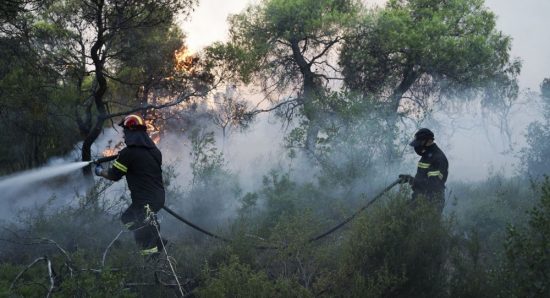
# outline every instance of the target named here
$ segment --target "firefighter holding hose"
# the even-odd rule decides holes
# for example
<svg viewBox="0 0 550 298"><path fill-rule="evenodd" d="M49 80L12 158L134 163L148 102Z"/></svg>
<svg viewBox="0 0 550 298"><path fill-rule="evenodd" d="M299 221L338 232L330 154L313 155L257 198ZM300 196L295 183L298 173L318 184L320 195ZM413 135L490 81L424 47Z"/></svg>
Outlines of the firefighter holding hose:
<svg viewBox="0 0 550 298"><path fill-rule="evenodd" d="M159 234L160 228L156 219L156 214L165 204L165 193L162 174L162 154L146 132L147 127L143 119L137 115L128 115L119 124L123 129L126 147L120 151L118 157L109 169L104 169L99 163L95 169L95 175L114 181L118 181L125 175L130 193L132 202L128 208L121 216L121 220L126 227L133 232L136 243L140 246L141 254L145 256L158 255L166 241L161 239Z"/></svg>
<svg viewBox="0 0 550 298"><path fill-rule="evenodd" d="M424 198L434 205L441 214L445 200L445 185L448 175L448 161L442 150L438 147L434 141L434 136L433 132L426 128L422 128L416 132L414 139L409 145L413 147L416 153L421 157L418 163L417 171L415 176L407 175L398 175L402 183L408 183L412 186L413 192L412 197L413 201L420 197Z"/></svg>

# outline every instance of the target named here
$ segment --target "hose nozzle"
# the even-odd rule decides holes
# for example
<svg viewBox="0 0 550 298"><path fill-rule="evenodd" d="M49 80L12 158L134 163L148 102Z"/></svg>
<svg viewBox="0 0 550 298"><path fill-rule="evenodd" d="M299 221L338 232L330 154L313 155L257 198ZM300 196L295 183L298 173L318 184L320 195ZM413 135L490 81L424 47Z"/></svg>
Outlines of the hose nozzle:
<svg viewBox="0 0 550 298"><path fill-rule="evenodd" d="M100 164L105 162L109 162L118 158L119 155L117 154L115 155L109 156L100 158L90 161L90 164Z"/></svg>

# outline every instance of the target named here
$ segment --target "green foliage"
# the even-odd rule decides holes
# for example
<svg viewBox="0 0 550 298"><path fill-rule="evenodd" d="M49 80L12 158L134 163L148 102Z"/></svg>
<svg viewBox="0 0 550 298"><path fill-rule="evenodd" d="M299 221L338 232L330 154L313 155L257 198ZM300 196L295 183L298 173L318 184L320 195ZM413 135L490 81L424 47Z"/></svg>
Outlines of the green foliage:
<svg viewBox="0 0 550 298"><path fill-rule="evenodd" d="M59 207L54 200L45 205L21 211L20 222L16 225L5 225L0 233L0 292L2 296L27 297L44 297L50 284L46 267L44 262L39 262L24 274L14 290L10 292L9 287L17 274L38 257L47 256L51 262L56 279L54 296L68 297L163 297L171 294L173 290L155 284L155 271L159 269L156 262L147 262L140 255L130 233L123 233L115 243L107 250L108 245L123 227L118 221L118 216L109 213L121 208L111 200L102 200L102 188L88 192L88 197L80 198L81 203L66 207ZM210 255L210 249L181 243L173 248L168 248L175 262L187 264L178 269L182 272L197 275L205 255ZM144 287L141 283L147 283L152 285ZM176 237L170 242L177 243ZM105 264L102 263L105 252Z"/></svg>
<svg viewBox="0 0 550 298"><path fill-rule="evenodd" d="M410 114L429 111L430 98L434 96L460 94L466 91L483 90L491 82L498 79L505 85L515 84L515 78L520 68L519 62L510 62L510 38L495 28L495 15L486 8L483 0L453 0L449 1L429 0L416 0L400 1L396 0L389 2L385 8L371 11L366 14L360 24L351 31L342 49L340 60L346 85L352 89L361 91L365 94L389 98L389 111L398 112L402 97L406 92L412 107L407 106L403 112Z"/></svg>
<svg viewBox="0 0 550 298"><path fill-rule="evenodd" d="M271 171L269 174L263 177L263 187L258 192L246 194L245 198L249 203L245 206L246 210L241 210L241 214L248 212L248 218L254 226L258 228L261 235L268 236L273 232L273 228L282 222L286 221L289 217L292 218L303 216L309 211L320 216L325 212L330 211L332 204L328 195L321 192L317 186L311 183L300 184L292 180L290 174L282 174L276 171ZM315 205L319 208L310 208Z"/></svg>
<svg viewBox="0 0 550 298"><path fill-rule="evenodd" d="M422 108L429 109L433 99L467 90L476 91L502 87L508 97L518 92L514 81L520 66L509 58L510 39L495 29L495 16L478 0L391 0L385 8L366 12L357 21L362 8L358 1L318 0L265 0L230 18L230 41L207 49L209 68L219 63L244 83L257 82L270 100L289 100L280 106L279 114L291 121L295 112L300 114L299 123L287 137L290 160L299 159L296 149L307 147L320 166L302 168L312 174L310 180L294 169L265 172L262 185L243 196L236 173L230 172L211 132L198 129L190 133L192 181L187 189L177 188L175 168L169 165L164 171L168 204L181 207L183 215L199 225L233 239L228 245L193 231L161 213L163 233L170 241L168 251L186 290L201 297L309 297L313 296L394 297L478 297L547 295L550 184L543 186L541 202L529 214L531 218L526 228L517 228L527 219L523 212L534 201L526 179L493 176L482 182L450 185L456 200L449 221L423 200L411 204L405 192L382 199L351 223L322 240L310 243L310 239L329 229L364 203L358 194L376 188L398 158L394 147L400 134L395 123L400 100L408 95ZM167 97L202 88L187 80L195 71L175 68L174 51L182 48L184 35L173 23L176 13L195 1L45 1L30 13L17 1L0 19L28 25L28 32L8 32L0 37L0 60L0 115L6 132L0 142L13 145L0 148L0 172L33 166L70 149L76 138L75 122L86 137L103 104L109 103L110 113L147 103L163 104ZM25 272L13 292L8 289L16 275L38 257L47 255L56 274L55 297L162 297L174 294L174 288L155 283L159 264L138 257L137 249L128 232L113 241L121 227L116 216L129 197L111 199L101 196L107 185L98 185L66 207L67 197L22 212L18 225L7 225L0 233L0 296L42 296L50 282L42 262ZM534 123L528 134L529 149L525 162L531 172L543 173L547 153L548 124ZM99 19L106 22L100 44L105 69L89 75L89 49L98 42L97 3L105 3ZM339 58L348 91L334 92L329 87L340 71L330 64ZM93 107L100 75L105 74L108 90ZM250 118L246 104L232 102L231 111ZM550 82L545 80L541 89L545 100L550 98ZM499 103L483 101L486 106L499 107ZM3 29L18 30L14 24L7 24ZM171 280L171 271L161 272ZM496 91L491 100L500 99ZM507 232L503 227L514 224Z"/></svg>
<svg viewBox="0 0 550 298"><path fill-rule="evenodd" d="M469 232L468 238L463 238L459 230L452 239L448 263L450 268L449 277L449 285L448 285L450 297L493 297L498 296L501 292L499 283L500 279L498 272L498 268L491 264L491 260L487 260L483 254L483 240L475 230ZM502 248L495 248L498 250Z"/></svg>
<svg viewBox="0 0 550 298"><path fill-rule="evenodd" d="M147 102L153 88L161 88L172 89L177 88L177 82L171 81L165 79L175 75L176 62L174 58L174 53L184 47L184 35L178 27L171 23L163 23L153 27L138 28L129 30L125 35L119 36L114 43L117 50L121 53L113 67L112 71L117 80L111 80L112 91L109 96L119 101L134 105L139 105ZM137 92L137 96L128 96ZM129 82L130 84L119 83L121 82Z"/></svg>
<svg viewBox="0 0 550 298"><path fill-rule="evenodd" d="M17 293L19 297L44 297L48 289L38 284L41 282L49 283L46 277L48 276L47 269L42 262L41 267L37 266L29 269L21 278L24 280L14 284L13 290L11 294ZM0 296L5 297L10 297L10 288L13 281L20 271L26 267L22 265L6 264L2 264L0 267ZM29 279L34 279L35 283L29 282L25 283L24 281Z"/></svg>
<svg viewBox="0 0 550 298"><path fill-rule="evenodd" d="M548 199L550 192L547 184L543 189L541 203L532 211L528 229L515 228L510 230L504 260L501 232L498 225L505 225L507 218L518 224L522 223L522 206L530 200L528 184L513 184L507 178L495 177L480 186L453 185L453 190L463 199L457 206L479 202L477 214L475 209L456 210L454 220L443 219L435 208L423 201L411 204L405 192L382 199L347 226L321 241L311 243L307 240L331 227L343 217L340 209L348 210L357 206L354 200L337 200L323 186L293 181L286 175L274 172L265 177L263 188L246 196L247 206L238 220L230 221L227 229L235 240L228 245L197 235L193 237L176 237L182 235L180 223L168 218L162 221L163 232L171 241L168 251L178 264L177 269L187 290L204 297L274 297L347 296L437 297L526 296L547 291L545 280L547 256ZM110 247L104 267L101 260L106 248L121 227L107 211L118 206L100 199L103 191L99 188L89 193L90 198L81 198L81 205L56 210L54 205L36 209L24 216L20 227L11 226L1 232L0 294L41 297L49 284L44 263L38 263L22 276L15 291L9 292L9 285L20 271L38 257L46 255L52 261L53 269L63 279L56 286L54 294L61 297L90 296L154 297L172 295L174 289L156 285L141 287L132 285L154 282L155 265L138 257L137 248L128 234L124 234ZM208 181L217 181L215 175L202 177L197 185L210 185ZM276 246L280 249L255 249L254 245ZM203 196L219 194L212 184L212 192L202 191ZM486 221L482 220L495 211L501 212ZM502 193L490 195L492 190L502 188ZM73 276L69 274L68 265L75 269ZM67 252L62 253L57 245Z"/></svg>
<svg viewBox="0 0 550 298"><path fill-rule="evenodd" d="M253 74L265 79L272 78L278 82L277 86L282 88L299 79L300 71L298 63L293 56L292 44L307 43L302 54L306 56L314 56L321 53L323 43L334 39L342 29L342 25L350 22L356 10L355 1L315 0L294 0L290 1L276 0L268 0L252 6L248 7L244 13L234 15L229 19L231 41L227 44L218 44L210 49L212 55L225 58L228 63L238 74L239 78L245 82L251 81Z"/></svg>
<svg viewBox="0 0 550 298"><path fill-rule="evenodd" d="M78 138L72 119L65 116L70 114L72 103L71 98L72 92L71 88L58 85L59 76L49 69L39 65L39 57L27 50L16 39L3 36L0 40L0 56L8 59L0 59L0 113L0 122L4 132L0 136L0 143L11 145L0 148L0 175L40 165L52 156L63 155L72 150Z"/></svg>
<svg viewBox="0 0 550 298"><path fill-rule="evenodd" d="M481 239L479 251L480 256L485 262L494 264L500 262L503 256L502 246L506 237L506 225L518 223L526 221L525 212L535 204L536 197L531 187L531 183L526 179L521 177L508 178L495 174L478 183L454 183L447 186L451 194L449 200L451 204L447 204L447 210L456 220L456 230L470 240L474 237Z"/></svg>
<svg viewBox="0 0 550 298"><path fill-rule="evenodd" d="M508 288L511 294L515 297L545 297L550 295L550 281L548 277L550 273L550 180L547 178L541 188L540 202L529 212L529 217L528 226L524 228L513 226L509 226L506 244L506 254L507 258L506 269Z"/></svg>
<svg viewBox="0 0 550 298"><path fill-rule="evenodd" d="M312 295L298 284L290 280L279 279L275 281L270 280L265 272L252 270L247 264L241 264L237 258L232 256L228 264L220 266L217 273L212 272L207 265L203 273L206 278L204 286L198 289L198 293L199 297L311 297Z"/></svg>
<svg viewBox="0 0 550 298"><path fill-rule="evenodd" d="M216 44L207 51L210 59L223 61L221 67L227 69L233 74L231 79L237 79L247 84L253 81L261 84L262 90L267 97L275 102L285 98L287 103L282 103L276 108L288 121L297 115L303 119L302 124L308 128L305 134L305 148L314 153L321 125L324 120L324 112L318 103L322 101L327 90L325 83L331 82L330 74L335 69L331 62L331 56L342 39L343 30L353 22L359 6L357 1L313 0L266 0L257 5L250 6L242 13L230 17L230 41L226 44Z"/></svg>
<svg viewBox="0 0 550 298"><path fill-rule="evenodd" d="M391 164L398 163L400 159L393 138L397 135L396 127L388 124L386 115L382 112L383 105L375 99L347 92L329 94L324 102L327 111L332 109L331 114L335 116L330 118L324 127L325 136L319 140L317 158L323 168L323 173L320 177L320 185L333 185L337 187L352 188L365 183L362 181L369 181L371 185L378 184L377 178L386 177L395 171Z"/></svg>
<svg viewBox="0 0 550 298"><path fill-rule="evenodd" d="M445 286L445 275L444 265L447 254L450 237L446 224L441 218L437 210L421 199L414 205L402 198L398 197L390 200L386 206L375 207L372 211L357 220L344 248L345 253L342 267L338 277L337 291L342 291L344 296L379 297L383 296L400 297L443 297Z"/></svg>
<svg viewBox="0 0 550 298"><path fill-rule="evenodd" d="M134 293L123 289L123 283L126 273L102 271L104 272L93 272L85 271L76 273L70 278L61 280L59 276L55 276L56 286L53 292L54 297L103 297L112 296L129 298L138 296ZM12 284L7 281L13 281L18 273L25 267L6 264L0 265L1 272L0 281L0 294L4 297L44 297L48 290L50 283L46 266L43 262L36 265L24 273L15 284L11 292L12 296L9 296L10 293L9 288Z"/></svg>
<svg viewBox="0 0 550 298"><path fill-rule="evenodd" d="M224 163L223 154L219 151L215 145L214 132L205 132L200 129L192 131L191 140L192 147L191 162L191 166L193 177L192 185L197 181L206 182L210 181L209 179L222 170Z"/></svg>
<svg viewBox="0 0 550 298"><path fill-rule="evenodd" d="M100 273L86 273L80 274L75 278L69 279L68 281L63 283L63 287L55 296L64 297L113 297L114 296L124 298L138 297L136 294L122 288L125 275L125 273L118 273L102 272Z"/></svg>
<svg viewBox="0 0 550 298"><path fill-rule="evenodd" d="M0 53L3 58L0 67L12 72L0 70L0 87L8 92L0 93L1 117L13 133L1 140L9 143L20 134L25 140L20 147L6 152L10 157L0 161L0 172L32 167L42 164L49 157L66 153L78 141L83 141L81 159L91 160L91 146L100 134L105 122L114 117L140 110L146 104L157 105L159 96L175 105L187 98L181 94L190 90L203 92L211 78L202 71L177 70L174 54L176 50L182 48L184 35L175 24L175 18L187 12L197 1L188 0L73 1L16 1L8 8L16 10L2 25L3 34L0 38ZM22 69L24 76L16 74ZM17 151L24 157L19 158Z"/></svg>
<svg viewBox="0 0 550 298"><path fill-rule="evenodd" d="M528 147L522 150L522 160L523 164L522 168L525 173L535 178L541 178L542 175L549 174L550 165L550 161L547 156L550 156L550 79L547 78L542 82L541 87L542 111L543 120L534 122L529 125L526 136Z"/></svg>

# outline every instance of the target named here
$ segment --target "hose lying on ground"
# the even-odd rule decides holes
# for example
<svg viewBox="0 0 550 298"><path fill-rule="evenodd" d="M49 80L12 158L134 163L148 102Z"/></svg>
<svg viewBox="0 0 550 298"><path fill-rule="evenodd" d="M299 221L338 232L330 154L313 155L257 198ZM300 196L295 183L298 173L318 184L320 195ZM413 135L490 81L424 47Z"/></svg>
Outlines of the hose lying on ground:
<svg viewBox="0 0 550 298"><path fill-rule="evenodd" d="M323 238L329 235L345 225L366 209L390 190L402 181L398 179L390 184L375 196L362 207L355 212L337 225L323 233L308 240L309 243L314 242ZM180 221L196 230L201 232L216 239L226 242L232 242L232 240L215 234L206 230L187 220L166 206L164 206L163 209ZM260 249L279 249L283 247L271 246L255 246L255 248Z"/></svg>

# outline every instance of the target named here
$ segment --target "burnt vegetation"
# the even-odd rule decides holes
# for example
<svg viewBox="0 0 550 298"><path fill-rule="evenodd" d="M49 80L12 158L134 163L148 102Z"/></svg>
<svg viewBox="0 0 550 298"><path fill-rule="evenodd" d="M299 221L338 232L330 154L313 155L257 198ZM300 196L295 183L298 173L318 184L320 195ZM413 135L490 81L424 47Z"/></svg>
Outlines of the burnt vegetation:
<svg viewBox="0 0 550 298"><path fill-rule="evenodd" d="M550 179L550 79L546 79L526 100L517 83L522 63L510 56L511 38L496 28L495 16L481 0L390 0L384 8L368 9L358 0L264 0L229 18L230 38L191 55L187 50L184 33L176 26L176 18L192 14L195 0L131 1L108 0L60 1L7 0L0 4L0 144L0 175L44 165L50 158L77 151L81 160L91 160L97 137L127 113L141 113L162 142L175 160L165 160L163 171L169 208L223 240L194 230L161 210L161 234L171 241L158 259L142 258L131 236L118 221L121 212L131 200L127 191L109 193L110 183L94 181L88 168L82 175L88 191L66 197L53 196L12 212L0 227L0 296L17 297L550 297ZM443 215L425 201L411 202L409 185L396 186L341 228L320 239L311 240L334 227L371 200L404 169L411 171L404 144L411 130L445 106L459 107L473 102L499 120L504 136L510 138L508 119L512 107L520 98L540 107L541 115L527 127L524 147L514 149L522 165L511 175L491 174L478 181L463 182L450 179ZM270 169L252 162L252 176L230 170L223 146L230 136L254 131L257 118L268 113L283 133L281 159ZM253 102L244 95L256 90ZM256 148L236 147L248 153Z"/></svg>

